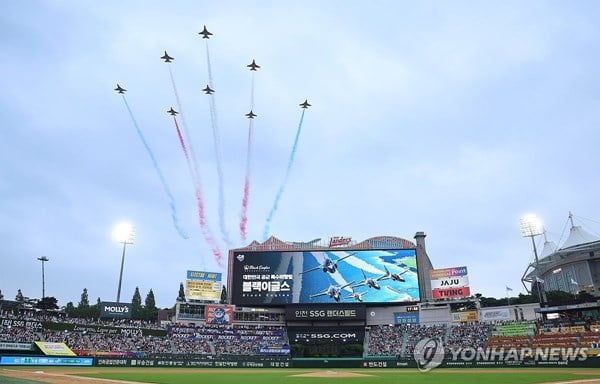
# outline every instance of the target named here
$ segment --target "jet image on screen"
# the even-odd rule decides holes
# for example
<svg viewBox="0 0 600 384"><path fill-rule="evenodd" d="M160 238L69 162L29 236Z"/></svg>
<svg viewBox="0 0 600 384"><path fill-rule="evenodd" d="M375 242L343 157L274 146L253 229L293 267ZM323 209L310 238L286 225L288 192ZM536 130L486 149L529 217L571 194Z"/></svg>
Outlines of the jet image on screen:
<svg viewBox="0 0 600 384"><path fill-rule="evenodd" d="M232 260L233 266L232 295L233 303L240 305L258 304L321 303L356 303L415 302L420 300L415 249L386 249L384 250L343 250L244 252L235 252Z"/></svg>

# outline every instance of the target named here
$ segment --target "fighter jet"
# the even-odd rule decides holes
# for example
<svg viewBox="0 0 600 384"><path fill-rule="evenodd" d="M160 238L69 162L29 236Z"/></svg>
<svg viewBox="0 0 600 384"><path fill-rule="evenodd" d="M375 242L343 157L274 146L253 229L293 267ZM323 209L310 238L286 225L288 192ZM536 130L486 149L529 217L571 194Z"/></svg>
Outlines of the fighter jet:
<svg viewBox="0 0 600 384"><path fill-rule="evenodd" d="M118 84L117 83L117 87L113 90L117 91L117 93L122 94L124 94L127 90L123 88Z"/></svg>
<svg viewBox="0 0 600 384"><path fill-rule="evenodd" d="M209 36L214 35L207 30L205 24L203 28L203 30L198 33L204 37L201 38L205 39L209 39Z"/></svg>
<svg viewBox="0 0 600 384"><path fill-rule="evenodd" d="M333 299L337 302L339 302L342 290L347 287L354 283L354 281L352 281L348 283L341 286L337 285L331 285L326 289L323 291L313 295L310 295L310 298L312 298L326 295Z"/></svg>
<svg viewBox="0 0 600 384"><path fill-rule="evenodd" d="M365 286L379 290L381 288L378 282L378 281L382 279L383 276L374 279L374 278L367 277L364 271L365 270L361 270L364 278L359 284L353 286L352 288L355 288L361 286Z"/></svg>
<svg viewBox="0 0 600 384"><path fill-rule="evenodd" d="M252 110L248 113L244 115L246 116L250 119L252 119L258 115L254 114Z"/></svg>
<svg viewBox="0 0 600 384"><path fill-rule="evenodd" d="M328 273L327 272L332 274L336 272L338 268L337 263L355 254L356 254L356 251L345 256L340 258L335 261L332 260L327 257L323 260L322 264L316 267L300 272L300 274L302 274L306 273L320 269L324 272Z"/></svg>
<svg viewBox="0 0 600 384"><path fill-rule="evenodd" d="M310 106L312 105L310 104L309 104L307 100L306 100L302 103L298 105L300 106L305 109L306 109Z"/></svg>
<svg viewBox="0 0 600 384"><path fill-rule="evenodd" d="M363 302L362 296L366 295L368 292L369 291L360 292L356 292L353 287L351 287L352 291L353 292L344 298L355 299L356 301Z"/></svg>
<svg viewBox="0 0 600 384"><path fill-rule="evenodd" d="M406 273L410 271L408 268L403 271L400 273L391 273L385 265L384 264L384 268L386 272L386 273L379 278L379 281L386 280L390 279L394 281L405 282L405 279L400 276Z"/></svg>
<svg viewBox="0 0 600 384"><path fill-rule="evenodd" d="M256 71L258 67L259 69L260 67L260 66L256 64L254 59L253 59L252 63L246 66L250 68L250 71Z"/></svg>
<svg viewBox="0 0 600 384"><path fill-rule="evenodd" d="M166 62L169 63L173 61L174 59L174 58L168 55L166 51L164 52L165 54L160 58L162 59Z"/></svg>
<svg viewBox="0 0 600 384"><path fill-rule="evenodd" d="M209 85L207 85L206 88L205 88L201 90L205 92L205 94L209 94L209 95L215 92L214 91L214 90L209 87Z"/></svg>
<svg viewBox="0 0 600 384"><path fill-rule="evenodd" d="M170 110L169 110L166 112L173 116L175 116L179 113L176 111L171 107Z"/></svg>

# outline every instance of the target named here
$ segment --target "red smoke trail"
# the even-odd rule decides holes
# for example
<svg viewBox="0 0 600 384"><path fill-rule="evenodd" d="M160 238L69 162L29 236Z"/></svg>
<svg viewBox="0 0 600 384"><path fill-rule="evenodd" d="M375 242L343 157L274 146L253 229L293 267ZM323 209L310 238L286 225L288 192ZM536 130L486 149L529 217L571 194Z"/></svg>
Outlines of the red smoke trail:
<svg viewBox="0 0 600 384"><path fill-rule="evenodd" d="M221 253L211 233L208 225L206 219L204 202L202 196L200 185L197 179L194 186L195 190L195 196L197 201L199 221L202 233L206 241L211 248L218 265L222 268L224 267ZM190 173L194 176L194 169L182 134L175 116L173 118L179 141L185 156L187 165Z"/></svg>
<svg viewBox="0 0 600 384"><path fill-rule="evenodd" d="M250 119L249 127L248 131L247 148L246 171L242 202L242 209L240 223L240 233L242 240L246 241L247 231L247 223L248 219L247 215L249 199L250 191L250 171L251 153L252 133L253 119Z"/></svg>
<svg viewBox="0 0 600 384"><path fill-rule="evenodd" d="M247 214L250 195L250 181L251 159L252 139L253 123L254 119L250 118L248 128L247 150L246 165L246 173L243 193L241 214L239 227L240 229L240 235L243 241L245 241L247 236L247 223L248 219ZM252 76L250 98L250 111L254 110L255 77L254 75L255 71L252 71Z"/></svg>

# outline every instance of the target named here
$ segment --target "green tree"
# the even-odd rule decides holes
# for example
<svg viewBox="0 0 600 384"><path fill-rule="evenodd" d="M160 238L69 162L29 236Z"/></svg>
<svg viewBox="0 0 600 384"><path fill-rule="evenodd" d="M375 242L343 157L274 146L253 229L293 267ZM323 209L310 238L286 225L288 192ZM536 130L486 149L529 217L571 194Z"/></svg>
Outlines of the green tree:
<svg viewBox="0 0 600 384"><path fill-rule="evenodd" d="M22 304L24 301L24 297L21 290L22 289L18 289L17 296L16 294L15 301L16 301Z"/></svg>
<svg viewBox="0 0 600 384"><path fill-rule="evenodd" d="M97 303L89 307L89 317L92 318L99 318L100 316L100 307L101 301L100 297L98 297L96 302Z"/></svg>
<svg viewBox="0 0 600 384"><path fill-rule="evenodd" d="M80 300L77 307L77 317L84 318L91 318L89 301L88 292L87 288L84 288L81 295Z"/></svg>
<svg viewBox="0 0 600 384"><path fill-rule="evenodd" d="M227 291L225 286L223 286L222 289L220 301L221 304L226 304L228 299L227 295Z"/></svg>
<svg viewBox="0 0 600 384"><path fill-rule="evenodd" d="M73 303L74 302L69 302L66 304L65 311L68 317L77 317L77 311Z"/></svg>
<svg viewBox="0 0 600 384"><path fill-rule="evenodd" d="M140 319L140 317L142 314L142 305L141 296L139 291L139 287L136 286L133 297L131 302L132 306L132 318L136 319Z"/></svg>
<svg viewBox="0 0 600 384"><path fill-rule="evenodd" d="M54 297L44 297L36 304L36 308L44 310L57 309L59 308L57 304L58 300Z"/></svg>
<svg viewBox="0 0 600 384"><path fill-rule="evenodd" d="M150 289L145 299L144 312L144 319L147 320L156 321L158 313L158 309L157 309L155 301L155 297L152 289Z"/></svg>
<svg viewBox="0 0 600 384"><path fill-rule="evenodd" d="M185 302L186 300L184 288L183 283L180 283L180 285L177 299L176 300L176 301L181 302Z"/></svg>

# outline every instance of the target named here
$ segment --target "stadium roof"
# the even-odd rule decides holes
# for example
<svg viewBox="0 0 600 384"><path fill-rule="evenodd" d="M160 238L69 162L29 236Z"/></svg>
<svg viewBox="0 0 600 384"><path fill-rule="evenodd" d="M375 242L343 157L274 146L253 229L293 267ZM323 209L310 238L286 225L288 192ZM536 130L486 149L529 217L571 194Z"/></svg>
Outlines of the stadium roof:
<svg viewBox="0 0 600 384"><path fill-rule="evenodd" d="M561 246L560 250L564 250L570 248L593 242L600 241L600 238L596 236L591 234L585 230L580 226L576 226L572 225L569 236L565 242Z"/></svg>
<svg viewBox="0 0 600 384"><path fill-rule="evenodd" d="M293 242L283 241L271 235L266 241L261 243L255 240L246 246L235 250L272 250L276 251L281 250L308 249L333 249L342 248L365 249L409 249L416 248L416 244L406 239L393 236L378 236L369 238L360 242L352 241L350 237L346 238L349 242L343 246L330 247L331 240L326 240L316 239L305 242Z"/></svg>

